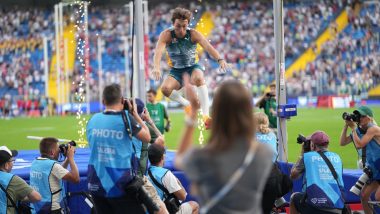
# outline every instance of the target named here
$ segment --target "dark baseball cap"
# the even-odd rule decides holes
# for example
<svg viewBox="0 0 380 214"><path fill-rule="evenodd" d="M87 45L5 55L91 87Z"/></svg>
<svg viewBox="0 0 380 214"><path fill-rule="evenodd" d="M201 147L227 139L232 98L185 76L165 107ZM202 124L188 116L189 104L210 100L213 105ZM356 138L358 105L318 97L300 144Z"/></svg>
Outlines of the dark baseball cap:
<svg viewBox="0 0 380 214"><path fill-rule="evenodd" d="M328 145L329 141L329 137L325 132L321 131L317 131L315 132L311 135L308 137L306 138L312 141L311 142L315 144L315 145L324 146Z"/></svg>
<svg viewBox="0 0 380 214"><path fill-rule="evenodd" d="M361 106L356 110L355 109L354 113L358 113L362 116L366 116L373 117L373 113L371 109L369 107L365 106Z"/></svg>
<svg viewBox="0 0 380 214"><path fill-rule="evenodd" d="M145 105L143 101L139 98L135 98L135 101L137 109L137 113L140 115L141 115L144 109Z"/></svg>
<svg viewBox="0 0 380 214"><path fill-rule="evenodd" d="M1 165L5 163L11 159L12 157L16 157L18 154L19 153L15 150L11 150L9 149L5 146L1 146L0 149L0 163Z"/></svg>

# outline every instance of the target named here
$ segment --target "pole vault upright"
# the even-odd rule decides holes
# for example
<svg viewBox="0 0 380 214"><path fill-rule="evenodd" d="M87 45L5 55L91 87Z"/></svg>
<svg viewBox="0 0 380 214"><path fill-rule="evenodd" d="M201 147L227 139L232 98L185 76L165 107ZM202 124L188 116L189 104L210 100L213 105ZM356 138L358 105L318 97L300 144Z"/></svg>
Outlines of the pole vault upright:
<svg viewBox="0 0 380 214"><path fill-rule="evenodd" d="M146 96L145 79L144 46L144 35L143 26L144 28L143 21L143 4L142 0L135 0L134 11L135 9L135 15L134 24L136 36L136 43L137 59L137 63L134 63L135 66L137 66L138 75L137 76L137 85L138 83L137 90L137 94L134 94L135 97L138 97L144 100L145 100Z"/></svg>
<svg viewBox="0 0 380 214"><path fill-rule="evenodd" d="M276 89L277 99L278 105L285 105L286 103L285 73L285 62L284 64L285 58L284 44L283 17L283 0L273 0L274 27L275 47L275 65L276 85ZM279 160L283 161L287 161L287 136L286 119L284 118L277 117L277 124L278 130L277 134L279 149Z"/></svg>

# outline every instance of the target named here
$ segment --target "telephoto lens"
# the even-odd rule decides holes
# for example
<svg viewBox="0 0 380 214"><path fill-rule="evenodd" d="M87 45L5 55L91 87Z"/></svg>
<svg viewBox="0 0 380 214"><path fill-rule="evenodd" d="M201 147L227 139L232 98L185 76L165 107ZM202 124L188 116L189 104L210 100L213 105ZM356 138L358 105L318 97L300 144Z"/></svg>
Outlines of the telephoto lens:
<svg viewBox="0 0 380 214"><path fill-rule="evenodd" d="M350 192L354 193L355 195L359 196L364 185L372 176L372 173L370 169L366 167L363 170L364 172L359 178L355 185L351 187Z"/></svg>

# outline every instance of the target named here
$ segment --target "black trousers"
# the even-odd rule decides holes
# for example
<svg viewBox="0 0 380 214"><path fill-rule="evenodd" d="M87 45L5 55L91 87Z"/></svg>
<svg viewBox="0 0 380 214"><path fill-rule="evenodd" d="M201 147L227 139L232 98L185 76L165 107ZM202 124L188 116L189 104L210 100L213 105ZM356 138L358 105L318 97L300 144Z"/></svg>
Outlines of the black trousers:
<svg viewBox="0 0 380 214"><path fill-rule="evenodd" d="M137 198L128 197L112 198L98 197L94 196L93 198L95 203L95 213L98 214L125 214L129 213L134 214L145 214L145 211L142 205L135 199Z"/></svg>
<svg viewBox="0 0 380 214"><path fill-rule="evenodd" d="M264 214L268 214L271 213L272 208L273 210L275 200L278 198L278 193L277 188L278 182L279 182L277 177L275 176L270 176L268 179L263 192L262 205L263 212Z"/></svg>

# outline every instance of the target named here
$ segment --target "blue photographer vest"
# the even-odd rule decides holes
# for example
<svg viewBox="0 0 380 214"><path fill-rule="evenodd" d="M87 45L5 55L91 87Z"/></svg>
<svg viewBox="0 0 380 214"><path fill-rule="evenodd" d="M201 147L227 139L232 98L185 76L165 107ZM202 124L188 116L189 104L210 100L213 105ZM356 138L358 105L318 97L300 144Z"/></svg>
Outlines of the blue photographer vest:
<svg viewBox="0 0 380 214"><path fill-rule="evenodd" d="M53 192L50 187L49 178L51 174L54 164L58 164L57 161L49 159L35 159L32 163L30 171L30 186L34 189L41 194L41 201L37 202L31 204L32 208L35 208L31 211L34 213L50 213L52 208L52 196L59 193L59 197L58 201L63 209L65 208L63 200L65 196L64 186L62 179L60 182L60 190Z"/></svg>
<svg viewBox="0 0 380 214"><path fill-rule="evenodd" d="M137 137L132 137L132 141L134 148L133 148L136 154L136 157L140 159L141 157L142 145L142 141L136 138Z"/></svg>
<svg viewBox="0 0 380 214"><path fill-rule="evenodd" d="M367 166L370 168L373 174L372 180L380 180L380 145L373 139L372 138L366 146L366 152L367 156L366 165ZM375 125L371 123L368 127L371 127Z"/></svg>
<svg viewBox="0 0 380 214"><path fill-rule="evenodd" d="M322 157L318 153L313 151L314 152L308 152L304 154L304 159L305 169L306 191L307 197L306 202L311 205L317 208L326 209L342 209L344 205L344 201L342 199L340 187L341 188L343 189L342 168L342 162L340 158L337 154L330 152L325 152L326 157L330 160L338 176L338 180L341 187L337 183L332 174L328 166Z"/></svg>
<svg viewBox="0 0 380 214"><path fill-rule="evenodd" d="M0 171L0 184L6 191L7 189L9 184L14 175L6 172ZM0 213L7 213L7 199L8 201L6 194L3 190L0 189ZM14 202L17 203L17 201Z"/></svg>
<svg viewBox="0 0 380 214"><path fill-rule="evenodd" d="M87 174L88 186L89 191L95 196L108 197L120 197L125 195L124 187L134 178L138 164L133 150L131 134L127 133L122 116L122 112L108 112L106 113L96 113L88 122L86 131L88 143L91 150ZM128 111L125 111L129 126L131 126L129 120Z"/></svg>
<svg viewBox="0 0 380 214"><path fill-rule="evenodd" d="M191 41L191 37L190 28L186 29L186 34L184 38L177 38L175 34L174 29L172 26L171 28L169 28L171 35L172 40L171 40L170 44L166 45L168 65L173 68L178 69L180 69L190 67L194 65L198 62L197 48L197 44Z"/></svg>
<svg viewBox="0 0 380 214"><path fill-rule="evenodd" d="M162 182L162 179L169 170L161 167L155 166L151 166L150 165L149 170L151 170L152 174L156 180L158 182L162 185L164 186ZM157 191L158 194L161 200L164 200L164 192L157 186L155 184L150 177L149 175L148 177L149 179Z"/></svg>
<svg viewBox="0 0 380 214"><path fill-rule="evenodd" d="M260 143L267 144L272 149L273 153L272 162L274 163L276 160L278 155L277 146L277 139L276 135L272 132L270 132L266 134L264 134L260 132L256 132L256 140Z"/></svg>

